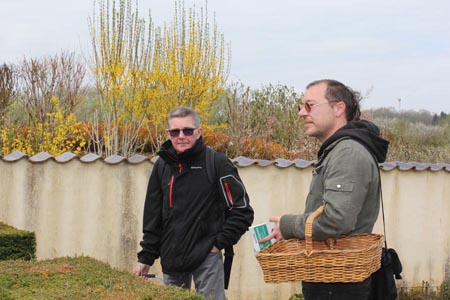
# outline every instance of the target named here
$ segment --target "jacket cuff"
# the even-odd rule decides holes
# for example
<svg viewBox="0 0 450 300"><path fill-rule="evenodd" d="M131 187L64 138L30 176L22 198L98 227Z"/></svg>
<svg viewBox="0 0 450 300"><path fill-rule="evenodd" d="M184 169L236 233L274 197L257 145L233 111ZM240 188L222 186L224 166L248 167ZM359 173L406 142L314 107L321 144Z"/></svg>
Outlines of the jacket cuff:
<svg viewBox="0 0 450 300"><path fill-rule="evenodd" d="M150 259L144 256L145 255L140 255L140 253L138 253L138 262L146 265L152 266L155 260L156 259Z"/></svg>
<svg viewBox="0 0 450 300"><path fill-rule="evenodd" d="M216 239L213 245L214 246L220 250L224 249L227 245L226 245L223 243L221 243Z"/></svg>
<svg viewBox="0 0 450 300"><path fill-rule="evenodd" d="M284 239L289 239L296 238L295 232L296 220L298 216L294 215L283 215L280 220L279 224L281 233Z"/></svg>

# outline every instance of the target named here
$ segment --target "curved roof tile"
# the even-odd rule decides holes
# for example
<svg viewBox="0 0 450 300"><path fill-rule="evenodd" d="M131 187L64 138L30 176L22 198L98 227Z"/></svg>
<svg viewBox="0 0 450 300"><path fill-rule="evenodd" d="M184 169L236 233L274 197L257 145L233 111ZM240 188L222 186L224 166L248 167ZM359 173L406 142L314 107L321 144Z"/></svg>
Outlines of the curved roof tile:
<svg viewBox="0 0 450 300"><path fill-rule="evenodd" d="M314 165L315 161L309 161L301 159L296 159L295 161L294 159L294 163L297 168L307 168Z"/></svg>
<svg viewBox="0 0 450 300"><path fill-rule="evenodd" d="M102 157L96 154L92 153L89 153L80 158L80 161L88 163L96 161L99 159L103 158Z"/></svg>
<svg viewBox="0 0 450 300"><path fill-rule="evenodd" d="M139 164L148 161L154 164L158 156L146 156L137 154L128 158L118 155L114 155L104 158L101 156L93 153L89 153L81 157L71 152L66 152L55 157L46 152L41 152L31 157L19 151L16 151L6 156L0 156L0 160L7 162L16 162L23 158L28 158L31 163L40 163L45 162L51 159L58 163L65 163L77 158L84 163L90 163L101 159L104 163L111 164L118 164L124 161L133 164ZM252 159L247 157L240 156L231 160L239 167L247 167L253 165L257 165L263 167L274 165L280 168L287 168L293 166L296 168L302 169L310 167L314 165L315 161L311 161L300 159L290 160L279 158L273 161L260 159ZM402 171L427 171L440 171L442 170L450 172L450 164L446 163L432 164L434 163L410 162L404 162L394 161L380 164L381 169L385 171L391 171L395 169L398 169Z"/></svg>
<svg viewBox="0 0 450 300"><path fill-rule="evenodd" d="M257 164L257 162L256 160L241 156L238 157L234 159L233 158L233 162L240 166L245 167L255 164Z"/></svg>
<svg viewBox="0 0 450 300"><path fill-rule="evenodd" d="M415 169L416 170L420 171L428 169L430 166L431 165L427 163L411 162L410 163Z"/></svg>
<svg viewBox="0 0 450 300"><path fill-rule="evenodd" d="M54 157L50 154L46 152L41 152L29 158L30 161L35 162L44 162L50 159L54 159Z"/></svg>
<svg viewBox="0 0 450 300"><path fill-rule="evenodd" d="M396 168L397 167L395 163L390 162L384 163L380 164L381 169L388 171L390 171Z"/></svg>
<svg viewBox="0 0 450 300"><path fill-rule="evenodd" d="M294 164L292 161L281 158L279 158L275 160L275 165L282 168L286 168L289 167Z"/></svg>
<svg viewBox="0 0 450 300"><path fill-rule="evenodd" d="M111 156L107 157L103 160L107 163L110 164L117 164L125 160L126 160L126 158L118 155L113 155Z"/></svg>
<svg viewBox="0 0 450 300"><path fill-rule="evenodd" d="M61 163L65 163L71 161L73 159L78 157L79 156L71 152L66 152L56 157L55 158L56 161Z"/></svg>
<svg viewBox="0 0 450 300"><path fill-rule="evenodd" d="M414 166L410 163L398 162L394 162L396 163L398 168L403 171L406 171L414 168Z"/></svg>
<svg viewBox="0 0 450 300"><path fill-rule="evenodd" d="M257 163L259 165L263 167L270 166L268 165L273 165L274 163L275 162L270 160L266 160L260 159L262 160L258 160Z"/></svg>
<svg viewBox="0 0 450 300"><path fill-rule="evenodd" d="M144 161L149 160L151 160L148 157L141 155L138 154L133 156L129 158L128 157L128 162L132 164L138 164Z"/></svg>
<svg viewBox="0 0 450 300"><path fill-rule="evenodd" d="M441 164L436 164L434 165L430 165L429 169L432 171L439 171L443 169L445 169L445 167ZM448 172L448 169L447 170Z"/></svg>
<svg viewBox="0 0 450 300"><path fill-rule="evenodd" d="M25 154L19 151L16 151L2 158L5 161L9 162L13 162L21 159L25 157L26 158L28 158L29 157Z"/></svg>

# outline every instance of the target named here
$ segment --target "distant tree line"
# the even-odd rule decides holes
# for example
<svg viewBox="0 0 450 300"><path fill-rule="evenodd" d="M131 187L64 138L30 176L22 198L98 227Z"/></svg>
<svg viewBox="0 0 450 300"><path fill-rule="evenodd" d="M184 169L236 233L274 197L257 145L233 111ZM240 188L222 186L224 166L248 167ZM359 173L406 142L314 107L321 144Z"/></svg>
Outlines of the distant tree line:
<svg viewBox="0 0 450 300"><path fill-rule="evenodd" d="M388 160L395 161L413 161L439 163L450 162L450 118L447 113L441 112L439 115L425 110L415 111L410 110L406 111L397 111L391 108L378 108L364 111L364 116L373 121L381 127L384 136L391 142L388 154Z"/></svg>
<svg viewBox="0 0 450 300"><path fill-rule="evenodd" d="M384 118L391 119L402 119L407 121L411 123L421 123L426 125L430 125L439 126L439 124L447 119L448 115L446 112L441 111L440 114L432 113L428 111L423 109L418 111L412 110L397 110L391 107L392 108L382 108L370 109L365 111L366 115L371 116L369 117L380 119Z"/></svg>

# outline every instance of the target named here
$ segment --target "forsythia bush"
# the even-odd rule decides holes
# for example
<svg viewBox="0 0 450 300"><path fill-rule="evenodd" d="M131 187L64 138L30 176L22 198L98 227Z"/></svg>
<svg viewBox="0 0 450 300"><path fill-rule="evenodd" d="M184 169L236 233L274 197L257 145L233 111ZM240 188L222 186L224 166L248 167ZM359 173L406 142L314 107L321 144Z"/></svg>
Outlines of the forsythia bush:
<svg viewBox="0 0 450 300"><path fill-rule="evenodd" d="M3 155L7 155L14 151L19 151L31 156L44 151L56 156L68 151L79 154L86 144L87 135L81 123L77 121L76 117L72 113L65 117L62 112L57 98L53 96L52 100L56 108L56 112L48 114L48 121L43 123L39 122L33 125L27 127L9 126L5 125L1 131L2 150Z"/></svg>
<svg viewBox="0 0 450 300"><path fill-rule="evenodd" d="M215 22L209 22L207 9L200 9L199 14L195 7L186 10L183 1L179 2L175 1L175 13L172 21L161 26L155 26L150 15L148 20L139 17L139 12L134 0L114 0L110 1L100 0L98 8L89 23L93 49L92 54L92 70L99 96L99 108L98 121L103 124L102 137L95 132L91 136L89 143L101 151L106 156L116 154L128 157L141 150L143 144L138 141L142 129L146 130L148 148L157 150L165 139L166 117L171 110L181 105L186 105L195 109L199 114L204 124L208 118L213 104L218 101L224 91L229 70L230 52L223 35L219 31ZM98 122L92 121L96 128Z"/></svg>

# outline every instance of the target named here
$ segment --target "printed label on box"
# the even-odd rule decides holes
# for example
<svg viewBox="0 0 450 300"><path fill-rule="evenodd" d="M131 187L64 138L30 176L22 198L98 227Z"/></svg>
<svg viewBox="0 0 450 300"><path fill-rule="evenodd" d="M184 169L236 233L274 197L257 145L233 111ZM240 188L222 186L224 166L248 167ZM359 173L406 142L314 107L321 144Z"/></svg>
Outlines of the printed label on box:
<svg viewBox="0 0 450 300"><path fill-rule="evenodd" d="M277 240L273 239L272 239L264 243L260 244L257 242L271 233L276 223L272 222L267 222L269 223L265 223L256 225L250 227L250 230L252 237L254 249L255 252L258 252L263 249L272 244Z"/></svg>

